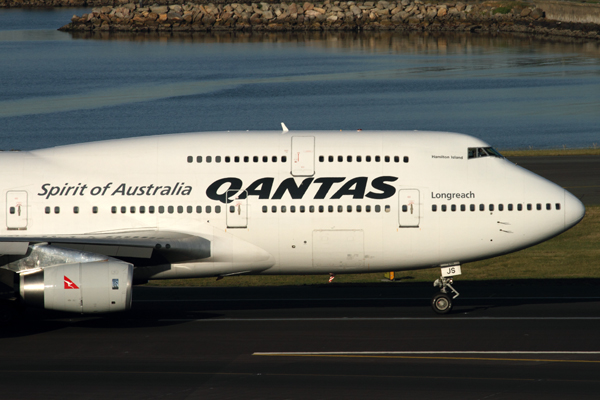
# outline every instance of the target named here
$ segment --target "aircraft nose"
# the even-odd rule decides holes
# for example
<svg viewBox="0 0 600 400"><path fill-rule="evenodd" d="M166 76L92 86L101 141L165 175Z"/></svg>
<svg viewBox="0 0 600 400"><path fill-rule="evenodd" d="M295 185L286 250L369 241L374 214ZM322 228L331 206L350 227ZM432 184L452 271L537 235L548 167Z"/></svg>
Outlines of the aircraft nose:
<svg viewBox="0 0 600 400"><path fill-rule="evenodd" d="M569 192L566 189L564 192L565 200L564 215L565 229L568 229L572 227L582 220L585 214L585 208L582 202Z"/></svg>

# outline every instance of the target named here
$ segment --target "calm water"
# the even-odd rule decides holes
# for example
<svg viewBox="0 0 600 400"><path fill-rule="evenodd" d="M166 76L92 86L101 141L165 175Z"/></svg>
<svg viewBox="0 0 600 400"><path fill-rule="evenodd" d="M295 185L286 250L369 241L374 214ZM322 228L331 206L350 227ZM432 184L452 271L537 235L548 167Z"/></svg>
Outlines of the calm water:
<svg viewBox="0 0 600 400"><path fill-rule="evenodd" d="M30 149L100 139L191 131L279 129L282 121L291 129L405 129L458 131L478 136L499 148L587 147L600 142L600 42L545 41L516 36L365 34L184 35L175 37L112 35L87 37L55 31L75 14L82 15L86 9L64 9L55 11L0 10L0 149Z"/></svg>

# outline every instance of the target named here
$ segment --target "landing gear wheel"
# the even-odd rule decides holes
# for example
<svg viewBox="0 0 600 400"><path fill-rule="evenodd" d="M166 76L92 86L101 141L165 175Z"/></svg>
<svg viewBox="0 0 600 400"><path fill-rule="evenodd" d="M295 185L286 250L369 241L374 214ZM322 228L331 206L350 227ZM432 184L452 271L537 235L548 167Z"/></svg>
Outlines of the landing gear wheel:
<svg viewBox="0 0 600 400"><path fill-rule="evenodd" d="M446 314L450 312L452 308L452 300L449 295L445 293L439 292L433 296L432 301L432 307L435 312L439 314Z"/></svg>

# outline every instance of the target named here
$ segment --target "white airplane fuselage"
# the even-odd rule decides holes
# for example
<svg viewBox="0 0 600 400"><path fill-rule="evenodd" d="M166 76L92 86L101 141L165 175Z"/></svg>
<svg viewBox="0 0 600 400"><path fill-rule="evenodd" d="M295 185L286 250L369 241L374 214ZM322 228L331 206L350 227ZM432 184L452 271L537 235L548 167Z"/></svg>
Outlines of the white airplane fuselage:
<svg viewBox="0 0 600 400"><path fill-rule="evenodd" d="M490 151L487 143L468 135L434 132L342 132L294 131L286 132L209 132L142 137L78 144L25 152L0 153L0 168L4 172L0 189L7 200L0 219L7 222L0 230L4 241L66 241L76 236L78 249L93 253L97 251L117 259L131 256L119 242L119 237L143 241L146 232L173 232L201 238L210 244L204 255L166 261L147 254L134 275L144 279L182 278L242 274L290 274L357 273L406 270L460 264L517 251L556 236L577 223L585 215L582 203L563 188L514 164ZM93 241L100 237L109 242L99 246Z"/></svg>

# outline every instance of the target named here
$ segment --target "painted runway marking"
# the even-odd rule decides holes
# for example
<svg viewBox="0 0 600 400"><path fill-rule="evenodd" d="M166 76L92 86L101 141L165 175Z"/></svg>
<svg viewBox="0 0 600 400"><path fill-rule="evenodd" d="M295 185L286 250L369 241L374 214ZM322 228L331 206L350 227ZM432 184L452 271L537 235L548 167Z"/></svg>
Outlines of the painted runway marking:
<svg viewBox="0 0 600 400"><path fill-rule="evenodd" d="M600 360L584 360L562 359L534 358L521 358L489 357L495 355L511 355L515 356L522 355L535 355L539 356L550 355L600 355L600 352L594 351L487 351L393 351L391 352L278 352L256 352L251 355L258 356L283 357L313 357L336 358L368 358L401 359L445 360L480 361L500 361L523 362L540 362L563 363L585 363L600 364ZM446 354L455 356L440 356L435 354ZM469 355L480 355L479 357L467 356Z"/></svg>
<svg viewBox="0 0 600 400"><path fill-rule="evenodd" d="M570 320L600 320L600 317L450 317L441 317L339 317L307 318L215 318L197 319L193 318L173 319L159 319L158 322L272 322L295 321L417 321L421 320L426 321L445 321L486 320L492 321L513 320Z"/></svg>
<svg viewBox="0 0 600 400"><path fill-rule="evenodd" d="M415 298L403 297L389 297L383 298L380 297L376 298L287 298L289 299L273 298L247 299L246 298L220 299L157 299L133 300L139 303L145 302L149 303L162 302L166 303L177 302L253 302L276 301L280 302L285 301L362 301L374 301L407 300L430 301L430 297ZM594 297L565 297L560 297L460 297L464 300L475 300L479 301L484 300L600 300L600 296Z"/></svg>

